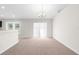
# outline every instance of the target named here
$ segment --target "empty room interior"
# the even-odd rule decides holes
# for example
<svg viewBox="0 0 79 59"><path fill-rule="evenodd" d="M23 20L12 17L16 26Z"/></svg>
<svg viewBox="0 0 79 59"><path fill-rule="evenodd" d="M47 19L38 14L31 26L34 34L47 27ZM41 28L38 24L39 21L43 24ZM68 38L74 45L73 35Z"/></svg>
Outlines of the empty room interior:
<svg viewBox="0 0 79 59"><path fill-rule="evenodd" d="M78 55L79 53L79 5L77 4L0 4L0 55Z"/></svg>

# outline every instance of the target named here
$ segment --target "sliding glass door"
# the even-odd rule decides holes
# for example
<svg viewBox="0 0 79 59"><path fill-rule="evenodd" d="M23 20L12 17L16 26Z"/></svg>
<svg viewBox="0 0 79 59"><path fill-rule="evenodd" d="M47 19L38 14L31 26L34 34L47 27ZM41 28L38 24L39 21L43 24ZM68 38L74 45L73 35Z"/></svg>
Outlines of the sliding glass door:
<svg viewBox="0 0 79 59"><path fill-rule="evenodd" d="M39 38L43 37L47 37L47 23L34 23L33 26L33 37L41 37Z"/></svg>

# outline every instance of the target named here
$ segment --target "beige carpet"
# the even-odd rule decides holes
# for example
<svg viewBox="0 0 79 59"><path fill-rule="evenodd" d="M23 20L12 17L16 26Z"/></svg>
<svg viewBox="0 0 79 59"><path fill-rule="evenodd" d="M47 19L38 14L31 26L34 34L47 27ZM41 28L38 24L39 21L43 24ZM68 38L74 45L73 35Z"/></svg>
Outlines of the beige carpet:
<svg viewBox="0 0 79 59"><path fill-rule="evenodd" d="M20 39L20 42L8 50L1 55L76 55L76 53L71 50L60 43L54 39L49 39L51 38L47 39L48 38L44 39Z"/></svg>

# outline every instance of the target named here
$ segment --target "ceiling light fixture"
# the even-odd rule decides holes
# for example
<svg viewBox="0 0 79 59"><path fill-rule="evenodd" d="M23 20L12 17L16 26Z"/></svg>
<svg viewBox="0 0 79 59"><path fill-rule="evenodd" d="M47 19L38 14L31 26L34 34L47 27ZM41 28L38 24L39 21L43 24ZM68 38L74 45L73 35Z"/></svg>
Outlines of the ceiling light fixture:
<svg viewBox="0 0 79 59"><path fill-rule="evenodd" d="M1 9L5 9L5 6L1 6Z"/></svg>

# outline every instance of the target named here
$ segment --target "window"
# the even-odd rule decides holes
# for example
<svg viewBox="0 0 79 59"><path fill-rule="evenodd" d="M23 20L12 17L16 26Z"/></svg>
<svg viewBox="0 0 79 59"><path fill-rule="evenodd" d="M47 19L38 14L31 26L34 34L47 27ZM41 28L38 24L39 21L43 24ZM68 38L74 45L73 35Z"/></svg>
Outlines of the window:
<svg viewBox="0 0 79 59"><path fill-rule="evenodd" d="M6 30L20 30L20 23L18 22L6 22Z"/></svg>

